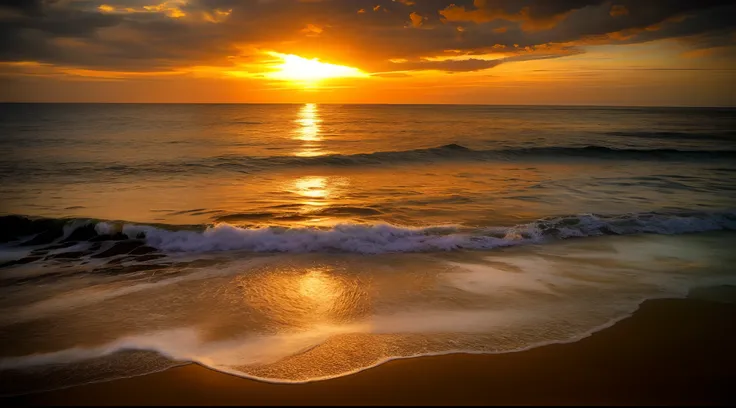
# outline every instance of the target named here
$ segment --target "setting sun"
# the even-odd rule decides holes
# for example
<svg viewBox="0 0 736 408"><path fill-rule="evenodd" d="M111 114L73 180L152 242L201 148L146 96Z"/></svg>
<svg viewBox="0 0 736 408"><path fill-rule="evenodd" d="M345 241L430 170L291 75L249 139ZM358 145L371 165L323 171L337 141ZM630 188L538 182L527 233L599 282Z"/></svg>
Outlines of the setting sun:
<svg viewBox="0 0 736 408"><path fill-rule="evenodd" d="M279 58L284 62L275 66L276 71L268 74L267 76L274 79L311 82L333 78L358 77L367 77L367 74L356 68L321 62L317 58L309 59L295 55L272 52L269 55Z"/></svg>

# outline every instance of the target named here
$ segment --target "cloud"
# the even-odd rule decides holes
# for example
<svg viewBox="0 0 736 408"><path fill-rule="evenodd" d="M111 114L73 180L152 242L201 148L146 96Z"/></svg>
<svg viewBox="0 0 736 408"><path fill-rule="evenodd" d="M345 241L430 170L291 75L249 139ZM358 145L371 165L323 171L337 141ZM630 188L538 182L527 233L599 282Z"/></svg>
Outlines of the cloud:
<svg viewBox="0 0 736 408"><path fill-rule="evenodd" d="M306 27L301 30L301 32L307 35L318 35L322 33L323 32L323 28L319 26L312 24L307 24Z"/></svg>
<svg viewBox="0 0 736 408"><path fill-rule="evenodd" d="M515 55L504 57L490 58L475 58L464 56L452 56L440 59L395 60L388 62L392 63L383 67L390 72L415 71L441 71L449 73L458 72L470 72L481 71L493 68L505 63L560 58L566 56L576 55L582 53L581 49L566 47L559 48L553 47L542 47L530 48L521 51Z"/></svg>
<svg viewBox="0 0 736 408"><path fill-rule="evenodd" d="M617 17L622 16L630 14L629 13L628 9L624 6L622 5L614 4L613 6L612 4L609 14L613 17Z"/></svg>
<svg viewBox="0 0 736 408"><path fill-rule="evenodd" d="M439 12L447 21L458 22L473 22L478 24L501 20L520 23L522 28L527 31L545 30L554 27L562 21L573 11L589 6L599 4L601 0L559 0L553 1L537 0L533 1L489 0L475 0L473 8L453 4Z"/></svg>
<svg viewBox="0 0 736 408"><path fill-rule="evenodd" d="M404 72L387 72L383 73L374 73L370 75L374 77L393 78L404 78L411 77L411 75Z"/></svg>
<svg viewBox="0 0 736 408"><path fill-rule="evenodd" d="M393 71L405 71L428 70L451 72L469 72L485 70L500 65L503 61L502 59L494 60L472 59L466 59L464 60L455 60L433 61L422 60L418 61L410 61L398 63L392 65Z"/></svg>
<svg viewBox="0 0 736 408"><path fill-rule="evenodd" d="M725 0L559 0L439 0L407 1L377 0L368 8L365 1L357 0L186 0L0 0L0 62L28 61L89 70L157 72L199 66L221 67L240 70L256 70L265 50L296 54L338 64L358 67L368 72L439 70L447 72L465 72L491 68L499 64L488 59L487 54L498 54L496 59L510 64L525 59L556 58L582 52L590 45L639 43L664 39L678 39L683 46L682 52L695 56L721 55L733 50L736 6ZM464 56L464 60L432 61L432 57L446 56L452 50L451 55ZM390 59L407 59L405 64L390 63ZM407 29L407 11L411 26L419 29Z"/></svg>
<svg viewBox="0 0 736 408"><path fill-rule="evenodd" d="M44 2L41 0L0 0L0 11L4 11L8 15L14 15L37 16L41 14Z"/></svg>
<svg viewBox="0 0 736 408"><path fill-rule="evenodd" d="M187 5L187 0L163 0L162 2L138 6L138 7L132 5L122 6L118 6L107 4L102 4L97 7L97 10L102 13L126 14L135 13L160 13L171 18L179 18L186 17L187 13L182 10L182 7Z"/></svg>
<svg viewBox="0 0 736 408"><path fill-rule="evenodd" d="M410 17L411 23L413 27L418 28L423 24L424 19L420 14L416 12L412 12L409 17Z"/></svg>

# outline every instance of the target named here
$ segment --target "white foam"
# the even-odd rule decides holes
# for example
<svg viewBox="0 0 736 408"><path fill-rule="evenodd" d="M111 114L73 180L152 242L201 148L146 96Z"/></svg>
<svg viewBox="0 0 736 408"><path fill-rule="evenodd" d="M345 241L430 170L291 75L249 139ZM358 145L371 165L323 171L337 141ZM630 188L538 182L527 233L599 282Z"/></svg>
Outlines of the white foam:
<svg viewBox="0 0 736 408"><path fill-rule="evenodd" d="M645 299L686 296L688 288L736 282L736 277L723 268L732 258L728 239L710 234L673 237L651 236L559 241L554 244L487 253L381 257L305 255L261 257L271 262L262 269L243 268L239 253L226 254L233 264L158 281L75 292L5 312L12 319L62 316L53 322L83 322L47 330L61 341L47 342L43 346L93 344L45 353L0 359L0 369L32 367L55 363L63 364L106 356L125 350L150 350L177 361L192 361L232 374L278 382L304 382L350 374L396 358L453 353L498 353L518 351L545 344L574 341L629 315ZM164 287L186 280L198 282L116 302L107 302L86 309L81 306L132 293ZM109 342L109 337L97 334L102 326L124 334L141 333ZM157 331L166 324L180 329ZM230 273L226 279L212 279Z"/></svg>
<svg viewBox="0 0 736 408"><path fill-rule="evenodd" d="M444 274L445 278L454 286L467 292L482 294L491 294L498 293L508 290L520 290L553 293L552 288L542 279L550 276L546 273L548 269L546 262L536 256L533 261L529 260L528 264L518 271L510 270L511 268L501 268L493 265L450 262L447 264L461 270ZM503 263L509 266L516 266L511 259L505 259Z"/></svg>
<svg viewBox="0 0 736 408"><path fill-rule="evenodd" d="M653 233L666 235L720 230L736 230L736 213L697 213L693 214L633 214L614 216L583 215L572 217L546 219L510 227L487 228L470 232L460 232L457 228L437 227L416 228L387 225L339 224L329 229L303 228L243 228L223 223L210 227L203 231L170 231L150 226L125 224L121 231L132 239L144 234L148 245L169 252L200 252L242 250L256 252L311 252L332 251L374 254L397 252L423 252L468 249L478 250L539 242L547 237L562 238L623 234ZM99 223L100 231L109 231L111 227Z"/></svg>
<svg viewBox="0 0 736 408"><path fill-rule="evenodd" d="M118 232L119 228L114 224L106 222L100 222L95 225L95 231L100 235L111 235L117 232Z"/></svg>
<svg viewBox="0 0 736 408"><path fill-rule="evenodd" d="M101 357L128 350L142 350L153 351L176 361L191 361L214 367L268 364L300 353L323 343L330 337L343 334L367 333L380 334L435 333L481 333L497 325L518 322L526 317L522 313L511 311L450 311L437 310L400 313L383 316L374 316L362 322L343 325L318 325L307 330L268 334L254 334L233 339L206 342L195 328L181 328L125 337L97 347L78 347L54 352L4 358L0 359L0 370L25 368L51 364L66 364Z"/></svg>
<svg viewBox="0 0 736 408"><path fill-rule="evenodd" d="M241 228L226 224L219 224L202 232L188 231L168 231L147 226L125 226L123 232L131 238L144 232L147 244L162 250L174 252L196 252L242 250L257 252L297 252L338 251L371 254L395 252L445 251L466 248L491 248L508 245L508 241L492 237L475 237L465 234L435 235L422 228L404 228L384 224L374 225L362 225L340 224L328 230L309 228L282 229L276 228L257 228L253 229Z"/></svg>
<svg viewBox="0 0 736 408"><path fill-rule="evenodd" d="M20 259L30 255L30 253L34 248L30 247L26 247L10 246L2 245L0 248L0 262L4 262L9 261Z"/></svg>

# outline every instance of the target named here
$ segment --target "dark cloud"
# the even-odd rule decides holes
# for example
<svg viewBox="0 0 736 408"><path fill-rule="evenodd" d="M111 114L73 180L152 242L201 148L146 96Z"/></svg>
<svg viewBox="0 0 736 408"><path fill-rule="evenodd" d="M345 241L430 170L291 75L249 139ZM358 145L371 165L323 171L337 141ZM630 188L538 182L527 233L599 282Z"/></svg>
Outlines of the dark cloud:
<svg viewBox="0 0 736 408"><path fill-rule="evenodd" d="M482 23L491 22L499 19L514 22L519 22L524 30L529 31L541 30L553 27L573 11L586 7L600 4L604 0L557 0L553 1L541 0L475 0L472 8L453 4L440 11L441 15L449 21Z"/></svg>
<svg viewBox="0 0 736 408"><path fill-rule="evenodd" d="M42 60L49 59L53 60L59 57L52 40L60 38L68 38L89 39L93 37L98 29L118 25L121 17L88 12L70 7L53 7L56 2L35 0L27 2L24 6L17 1L4 0L0 5L0 9L19 11L21 13L5 14L0 24L0 60Z"/></svg>
<svg viewBox="0 0 736 408"><path fill-rule="evenodd" d="M478 71L494 67L502 63L503 59L493 60L469 59L465 60L421 61L409 61L401 63L393 63L390 67L397 71L432 70L436 70L448 72L467 72Z"/></svg>
<svg viewBox="0 0 736 408"><path fill-rule="evenodd" d="M491 68L502 62L559 57L581 52L583 46L594 44L624 44L679 37L690 48L710 48L733 44L735 6L730 1L720 0L426 0L407 1L377 0L370 2L359 0L188 0L0 0L0 61L32 61L95 69L160 70L178 66L205 65L228 65L234 60L240 61L243 53L250 55L261 49L328 59L332 62L358 66L372 72L436 69L451 72L473 71ZM504 53L505 58L491 61L474 57L460 61L430 61L421 58L444 55L478 55L490 52ZM398 57L409 61L401 64L387 62ZM172 8L181 11L183 17L173 17ZM103 4L113 8L114 12L99 10Z"/></svg>
<svg viewBox="0 0 736 408"><path fill-rule="evenodd" d="M42 0L0 0L0 11L4 10L6 11L13 11L23 15L39 15L42 9L44 1Z"/></svg>

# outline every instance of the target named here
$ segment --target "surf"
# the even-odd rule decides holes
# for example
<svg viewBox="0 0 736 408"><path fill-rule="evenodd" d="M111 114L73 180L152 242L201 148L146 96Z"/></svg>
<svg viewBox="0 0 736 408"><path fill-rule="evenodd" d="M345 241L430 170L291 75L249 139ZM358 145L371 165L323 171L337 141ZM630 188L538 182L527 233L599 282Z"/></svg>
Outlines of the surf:
<svg viewBox="0 0 736 408"><path fill-rule="evenodd" d="M34 247L37 260L55 258L74 258L81 255L102 258L119 255L148 255L154 252L171 253L199 253L233 251L269 253L337 252L367 254L456 251L461 250L483 250L562 239L592 237L604 235L662 234L670 235L712 231L736 231L736 212L671 211L618 214L584 214L546 218L511 226L470 227L459 225L429 226L403 226L384 223L343 223L328 227L251 227L220 223L189 226L155 225L83 219L49 219L14 216L0 217L0 226L4 226L2 238L7 248Z"/></svg>

